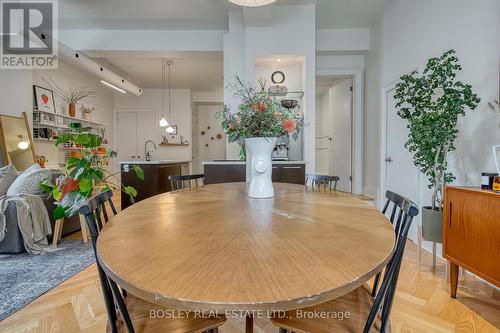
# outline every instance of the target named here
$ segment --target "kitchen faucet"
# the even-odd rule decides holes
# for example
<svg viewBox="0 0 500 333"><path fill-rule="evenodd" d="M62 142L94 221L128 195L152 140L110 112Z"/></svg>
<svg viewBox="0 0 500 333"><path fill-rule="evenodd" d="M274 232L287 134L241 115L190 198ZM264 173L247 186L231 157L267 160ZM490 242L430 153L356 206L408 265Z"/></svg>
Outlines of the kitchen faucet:
<svg viewBox="0 0 500 333"><path fill-rule="evenodd" d="M151 155L150 150L147 150L147 147L148 143L152 143L154 147L154 150L157 150L157 146L154 141L151 140L147 140L145 143L144 148L144 152L146 161L150 161L151 159Z"/></svg>

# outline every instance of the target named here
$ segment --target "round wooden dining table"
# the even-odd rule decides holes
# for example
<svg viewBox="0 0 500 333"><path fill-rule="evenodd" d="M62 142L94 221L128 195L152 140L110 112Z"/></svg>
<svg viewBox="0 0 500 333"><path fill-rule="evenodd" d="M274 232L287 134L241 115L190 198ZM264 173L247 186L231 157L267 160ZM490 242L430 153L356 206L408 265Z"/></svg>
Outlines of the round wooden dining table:
<svg viewBox="0 0 500 333"><path fill-rule="evenodd" d="M275 183L275 197L271 199L253 199L246 196L246 183L225 183L161 194L139 202L116 215L102 230L97 243L98 259L108 276L129 292L145 300L170 309L205 311L217 311L223 314L241 313L249 318L258 311L282 311L302 308L331 300L351 292L382 270L391 257L395 242L395 234L388 219L373 207L351 195L333 191L314 191L299 185ZM247 323L247 332L252 330L250 319Z"/></svg>

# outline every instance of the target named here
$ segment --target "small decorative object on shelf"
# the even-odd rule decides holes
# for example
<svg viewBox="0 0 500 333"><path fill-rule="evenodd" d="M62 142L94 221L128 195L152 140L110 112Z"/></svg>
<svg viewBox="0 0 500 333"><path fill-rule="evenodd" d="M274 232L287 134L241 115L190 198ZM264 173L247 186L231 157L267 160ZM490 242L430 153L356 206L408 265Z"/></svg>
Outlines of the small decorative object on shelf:
<svg viewBox="0 0 500 333"><path fill-rule="evenodd" d="M47 79L43 77L42 78L60 97L64 101L68 104L68 112L71 117L76 117L76 103L87 99L95 96L96 92L93 90L88 89L84 87L78 87L67 90L65 90L58 85L51 79Z"/></svg>
<svg viewBox="0 0 500 333"><path fill-rule="evenodd" d="M297 107L298 105L298 101L293 99L285 99L281 101L281 105L286 108L289 109L293 109Z"/></svg>
<svg viewBox="0 0 500 333"><path fill-rule="evenodd" d="M234 96L242 101L237 111L233 114L226 106L217 116L230 142L238 142L240 146L240 158L245 156L245 145L251 153L247 163L251 170L251 176L248 196L254 198L270 198L274 196L274 191L271 178L272 172L271 156L278 137L288 141L290 134L294 140L298 139L300 131L304 125L304 120L302 115L299 111L295 111L284 108L267 93L256 89L251 83L245 82L237 76L234 82L229 85L229 89L233 91Z"/></svg>
<svg viewBox="0 0 500 333"><path fill-rule="evenodd" d="M283 84L285 80L285 76L283 72L281 71L276 71L272 73L271 77L271 81L272 81L274 85L270 86L269 91L272 94L285 96L287 94L288 90L285 84Z"/></svg>
<svg viewBox="0 0 500 333"><path fill-rule="evenodd" d="M54 219L60 219L66 216L67 218L78 214L79 209L89 197L97 192L109 191L114 188L120 189L129 196L131 203L137 195L137 190L130 186L124 186L115 175L120 173L111 173L103 166L107 165L109 159L117 157L117 153L106 148L101 147L102 139L99 135L90 132L88 128L78 128L72 127L72 128L60 134L55 144L57 146L62 145L79 146L78 155L68 159L66 163L64 180L59 181L54 185L48 178L39 184L42 190L46 193L52 196L61 203L54 211ZM138 165L134 165L133 169L137 177L142 180L144 179L144 172Z"/></svg>
<svg viewBox="0 0 500 333"><path fill-rule="evenodd" d="M48 162L48 161L44 155L37 155L36 157L36 161L40 166L41 168L45 168L46 162Z"/></svg>
<svg viewBox="0 0 500 333"><path fill-rule="evenodd" d="M95 109L95 107L86 107L83 103L80 108L81 114L83 119L87 120L91 120L91 115L92 113Z"/></svg>

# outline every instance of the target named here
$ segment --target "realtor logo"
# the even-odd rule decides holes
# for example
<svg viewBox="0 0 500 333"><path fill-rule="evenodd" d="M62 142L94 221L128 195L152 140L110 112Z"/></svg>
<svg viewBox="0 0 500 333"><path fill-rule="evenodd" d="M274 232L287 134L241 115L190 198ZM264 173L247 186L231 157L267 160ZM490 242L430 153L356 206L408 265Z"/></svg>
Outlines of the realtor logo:
<svg viewBox="0 0 500 333"><path fill-rule="evenodd" d="M29 0L23 1L3 0L1 3L1 16L2 20L1 29L1 51L0 68L23 69L53 69L57 68L57 41L55 33L57 33L56 20L56 12L57 2L53 1L45 1Z"/></svg>

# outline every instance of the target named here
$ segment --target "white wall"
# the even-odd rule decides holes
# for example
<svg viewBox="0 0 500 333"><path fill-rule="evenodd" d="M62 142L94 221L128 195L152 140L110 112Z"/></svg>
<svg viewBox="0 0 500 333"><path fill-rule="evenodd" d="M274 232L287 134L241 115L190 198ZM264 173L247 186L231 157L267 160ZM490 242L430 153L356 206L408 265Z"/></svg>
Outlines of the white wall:
<svg viewBox="0 0 500 333"><path fill-rule="evenodd" d="M476 1L460 0L422 0L418 1L406 0L394 0L386 7L377 24L371 28L371 49L366 58L366 83L365 138L365 186L381 190L380 177L381 154L380 127L382 100L382 89L394 83L402 75L414 69L425 65L428 58L440 55L450 49L455 49L463 67L458 79L471 84L482 101L476 110L467 114L458 124L460 133L456 143L457 149L450 157L450 169L457 177L455 184L478 185L480 172L494 170L491 145L500 143L499 114L488 107L488 103L498 98L500 40L499 31L499 2L495 0L480 0ZM420 195L413 199L421 206L428 205L431 201L425 176L408 184L422 189ZM399 157L390 156L394 159Z"/></svg>
<svg viewBox="0 0 500 333"><path fill-rule="evenodd" d="M32 74L31 70L0 69L0 99L2 102L0 105L0 114L16 116L21 116L24 111L28 114L28 118L31 118L31 114L33 105L33 101Z"/></svg>
<svg viewBox="0 0 500 333"><path fill-rule="evenodd" d="M499 2L495 0L443 0L439 1L427 0L416 1L406 0L398 0L390 3L386 8L377 26L372 29L372 48L367 58L367 100L366 117L367 121L365 159L365 185L379 187L378 170L373 170L379 163L380 156L374 153L378 150L373 143L378 142L381 101L381 88L396 80L402 75L426 63L428 58L440 55L448 49L455 49L463 67L463 71L457 78L471 84L483 101L476 111L470 113L459 122L460 133L457 143L457 150L450 158L450 167L456 174L458 184L478 184L480 172L494 169L490 146L500 143L499 119L498 114L494 112L486 105L498 97L498 80L499 41L498 24Z"/></svg>
<svg viewBox="0 0 500 333"><path fill-rule="evenodd" d="M72 65L68 62L60 58L58 70L33 70L32 75L32 82L37 85L49 88L47 84L42 78L51 79L59 85L63 89L69 89L82 86L96 91L95 97L86 100L76 105L76 117L83 118L79 109L82 103L90 107L95 107L95 111L92 114L92 120L105 124L105 136L109 143L109 147L113 147L113 90L102 85L97 77ZM38 153L46 156L48 160L48 165L56 166L59 161L64 161L64 152L54 146L53 142L34 141ZM56 108L56 113L68 114L68 105L55 94ZM31 92L30 97L30 102L33 98Z"/></svg>
<svg viewBox="0 0 500 333"><path fill-rule="evenodd" d="M199 104L197 107L199 123L198 135L199 151L199 158L200 164L198 167L201 172L203 172L203 167L202 162L215 159L220 160L225 159L226 151L226 136L221 125L215 116L217 112L223 111L223 105ZM221 134L223 138L218 139L216 134ZM201 131L205 131L205 135L201 135Z"/></svg>
<svg viewBox="0 0 500 333"><path fill-rule="evenodd" d="M172 99L171 108L171 118L168 114L168 93L166 97L165 115L170 124L177 125L177 136L173 139L168 135L169 142L179 142L181 134L184 139L189 141L189 147L158 147L158 153L159 159L167 159L191 161L192 157L192 149L191 96L190 90L184 89L172 89L171 94ZM114 111L122 109L144 111L153 110L158 112L158 123L161 117L162 89L145 89L140 97L125 94L115 93L114 102ZM158 128L152 128L151 131L158 131L158 143L162 141L161 135L166 135L166 131L158 126Z"/></svg>

